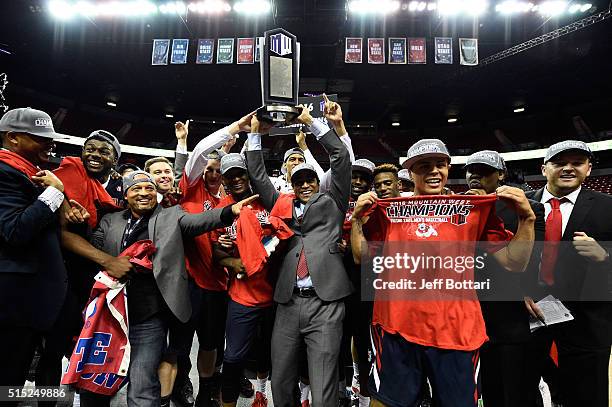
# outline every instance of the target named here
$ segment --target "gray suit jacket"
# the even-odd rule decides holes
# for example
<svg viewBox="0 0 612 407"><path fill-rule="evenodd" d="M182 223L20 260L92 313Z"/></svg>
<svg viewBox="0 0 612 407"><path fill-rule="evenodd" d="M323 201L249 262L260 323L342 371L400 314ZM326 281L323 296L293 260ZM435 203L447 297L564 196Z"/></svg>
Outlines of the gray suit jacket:
<svg viewBox="0 0 612 407"><path fill-rule="evenodd" d="M352 291L352 286L343 264L343 256L338 247L341 240L342 228L349 202L351 174L351 164L348 151L332 129L319 140L330 156L331 172L331 184L329 192L314 194L305 207L301 227L298 222L293 208L293 219L289 225L296 234L288 241L288 247L281 263L274 296L276 303L287 303L291 298L296 282L296 272L299 255L303 247L312 282L318 296L325 301L336 301L349 295ZM266 173L262 151L247 151L247 165L252 187L260 198L267 210L271 210L280 196L280 192L276 190Z"/></svg>
<svg viewBox="0 0 612 407"><path fill-rule="evenodd" d="M196 214L188 214L178 205L168 208L164 208L158 205L151 216L148 225L149 237L153 242L157 250L153 256L153 274L162 295L172 313L182 322L188 321L192 313L183 247L183 236L193 237L218 228L225 226L221 219L222 209L215 209ZM113 256L118 256L121 251L120 246L128 217L126 215L128 210L105 215L91 237L92 244L96 247Z"/></svg>

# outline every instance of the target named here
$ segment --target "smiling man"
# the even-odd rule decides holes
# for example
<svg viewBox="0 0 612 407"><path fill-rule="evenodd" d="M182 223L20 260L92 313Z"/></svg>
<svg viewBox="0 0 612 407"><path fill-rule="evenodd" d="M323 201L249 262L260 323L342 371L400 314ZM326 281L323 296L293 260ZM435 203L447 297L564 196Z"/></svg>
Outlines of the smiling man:
<svg viewBox="0 0 612 407"><path fill-rule="evenodd" d="M183 238L192 237L232 223L234 216L238 214L243 204L250 203L248 199L220 209L215 209L197 214L188 214L179 206L164 208L158 204L156 186L150 174L143 171L135 171L123 179L123 187L129 209L104 216L91 238L92 246L85 247L80 254L103 267L109 258L119 258L119 254L138 241L151 240L156 249L153 259L152 273L128 273L129 269L117 272L106 269L111 276L118 279L129 278L130 282L127 288L129 331L131 353L129 370L128 405L161 405L161 391L157 372L166 343L168 326L189 320L192 312L183 251ZM87 392L81 394L81 405L89 405L101 401L99 396ZM106 398L105 403L111 401Z"/></svg>
<svg viewBox="0 0 612 407"><path fill-rule="evenodd" d="M66 291L66 273L60 248L58 210L64 198L62 182L49 171L43 171L37 166L47 163L55 145L53 140L63 137L55 132L50 116L44 112L29 108L21 108L8 111L0 120L0 133L2 144L0 152L0 291L0 358L5 365L0 371L0 386L22 387L36 348L42 335L51 328L60 314Z"/></svg>
<svg viewBox="0 0 612 407"><path fill-rule="evenodd" d="M247 163L251 184L260 196L265 208L285 221L295 234L288 242L288 247L280 261L279 275L273 298L278 303L272 337L272 388L275 407L294 407L294 391L298 378L298 351L304 340L306 348L313 405L329 407L338 405L338 370L337 365L344 314L344 304L342 300L353 291L343 264L343 257L338 245L341 241L342 225L346 215L350 193L351 162L348 151L336 133L323 123L314 120L305 107L297 120L308 127L330 155L331 171L331 186L327 192L320 192L318 175L311 164L303 163L294 167L291 180L295 195L279 193L268 178L261 149L261 133L266 133L266 129L253 116L247 154ZM337 124L343 119L338 103L326 102L324 112L328 122Z"/></svg>
<svg viewBox="0 0 612 407"><path fill-rule="evenodd" d="M375 362L370 377L369 387L373 406L411 406L416 404L421 393L422 384L425 376L432 382L434 399L442 406L476 407L478 400L474 373L478 367L478 350L487 339L484 322L478 301L474 299L435 298L415 300L409 296L397 299L381 298L375 295L372 323L372 339L375 346ZM443 195L449 172L451 157L444 143L437 139L423 139L410 146L407 160L403 163L415 185L414 196L381 201L372 192L361 195L353 213L351 234L353 257L356 262L361 261L361 251L368 249L367 240L381 242L406 242L403 249L408 251L411 242L419 243L425 238L431 241L450 241L465 242L481 240L491 242L487 247L500 264L508 271L523 272L530 256L534 237L533 228L535 217L522 190L503 186L496 190L497 197L505 200L516 212L519 219L516 235L505 230L502 222L495 215L493 208L495 197L475 197L470 199L467 213L463 222L444 217L412 217L408 211L398 217L385 210L391 204L412 209L420 204L436 208L442 203L453 204L456 197ZM423 226L436 233L425 236L419 233ZM392 183L383 191L383 196L391 197ZM475 255L464 251L473 249L459 249L456 255ZM397 254L397 248L389 248L391 256ZM372 213L366 214L367 208L372 208ZM466 275L467 280L474 276Z"/></svg>
<svg viewBox="0 0 612 407"><path fill-rule="evenodd" d="M586 143L576 140L569 140L551 145L547 150L541 170L547 181L545 187L528 193L529 197L542 203L545 207L546 233L538 282L533 284L537 297L527 302L528 310L534 315L538 310L534 302L550 293L562 300L573 315L574 320L560 324L556 330L547 329L549 338L536 360L540 362L546 358L550 349L550 342L553 338L557 346L561 381L560 388L564 406L608 406L608 365L612 340L612 312L608 287L612 265L609 252L612 239L612 197L588 189L582 184L591 173L593 155Z"/></svg>

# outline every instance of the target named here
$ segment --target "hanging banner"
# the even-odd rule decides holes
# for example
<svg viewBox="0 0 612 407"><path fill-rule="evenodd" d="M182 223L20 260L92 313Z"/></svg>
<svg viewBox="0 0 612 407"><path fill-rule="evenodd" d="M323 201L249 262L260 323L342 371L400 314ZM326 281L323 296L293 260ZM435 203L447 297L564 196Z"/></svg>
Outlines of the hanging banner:
<svg viewBox="0 0 612 407"><path fill-rule="evenodd" d="M408 64L426 64L426 43L425 38L409 38L408 41Z"/></svg>
<svg viewBox="0 0 612 407"><path fill-rule="evenodd" d="M469 38L459 38L460 60L461 65L473 66L478 65L478 40Z"/></svg>
<svg viewBox="0 0 612 407"><path fill-rule="evenodd" d="M213 58L214 40L212 39L198 39L198 45L196 59L196 64L210 64L213 62Z"/></svg>
<svg viewBox="0 0 612 407"><path fill-rule="evenodd" d="M388 64L407 64L406 53L406 38L388 38L389 49L389 53Z"/></svg>
<svg viewBox="0 0 612 407"><path fill-rule="evenodd" d="M189 39L173 39L172 43L171 64L186 64L187 60L188 49Z"/></svg>
<svg viewBox="0 0 612 407"><path fill-rule="evenodd" d="M234 45L234 38L218 38L217 55L217 64L233 64L233 59L234 51L233 53Z"/></svg>
<svg viewBox="0 0 612 407"><path fill-rule="evenodd" d="M453 62L452 42L452 38L446 37L435 37L435 53L434 60L435 64L452 64Z"/></svg>
<svg viewBox="0 0 612 407"><path fill-rule="evenodd" d="M237 45L237 64L254 64L254 56L255 38L238 38Z"/></svg>
<svg viewBox="0 0 612 407"><path fill-rule="evenodd" d="M264 37L257 37L256 40L256 46L254 52L254 62L260 62L261 51L263 46L264 41Z"/></svg>
<svg viewBox="0 0 612 407"><path fill-rule="evenodd" d="M345 63L362 63L362 48L363 42L362 38L354 38L346 37L345 40Z"/></svg>
<svg viewBox="0 0 612 407"><path fill-rule="evenodd" d="M152 65L168 65L168 59L170 40L168 39L154 39L153 43L152 54Z"/></svg>
<svg viewBox="0 0 612 407"><path fill-rule="evenodd" d="M384 38L368 38L368 64L385 64L385 49Z"/></svg>

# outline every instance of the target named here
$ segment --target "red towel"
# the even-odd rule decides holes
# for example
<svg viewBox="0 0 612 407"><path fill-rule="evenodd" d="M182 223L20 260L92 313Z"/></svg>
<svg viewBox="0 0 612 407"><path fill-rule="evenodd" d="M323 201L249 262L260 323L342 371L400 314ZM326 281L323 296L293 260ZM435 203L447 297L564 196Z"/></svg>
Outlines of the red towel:
<svg viewBox="0 0 612 407"><path fill-rule="evenodd" d="M126 378L130 361L130 351L126 294L125 289L125 283L119 282L104 272L100 272L96 277L87 306L84 311L84 325L77 341L61 383L67 384L99 394L106 395L114 395L119 389ZM151 257L156 250L151 240L142 240L135 243L122 252L119 256L130 256L130 262L135 265L136 272L152 272L152 266Z"/></svg>
<svg viewBox="0 0 612 407"><path fill-rule="evenodd" d="M41 170L26 159L18 154L7 150L0 150L0 161L25 174L30 178L34 175Z"/></svg>
<svg viewBox="0 0 612 407"><path fill-rule="evenodd" d="M77 157L65 157L62 161L60 167L54 170L55 175L61 180L64 185L64 193L68 199L72 199L80 203L89 212L90 216L87 222L92 228L96 227L98 222L97 215L97 208L103 208L112 211L123 209L117 206L112 198L105 189L100 182L90 177L87 173L81 159Z"/></svg>

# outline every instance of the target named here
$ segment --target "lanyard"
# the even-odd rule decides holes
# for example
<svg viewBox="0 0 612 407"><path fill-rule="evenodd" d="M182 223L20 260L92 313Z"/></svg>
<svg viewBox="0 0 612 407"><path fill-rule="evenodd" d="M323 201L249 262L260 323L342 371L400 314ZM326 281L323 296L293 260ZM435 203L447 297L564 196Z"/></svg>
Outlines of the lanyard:
<svg viewBox="0 0 612 407"><path fill-rule="evenodd" d="M126 249L127 244L129 236L131 235L138 225L143 218L142 216L139 218L132 224L133 218L130 214L123 236L121 246L122 251Z"/></svg>

